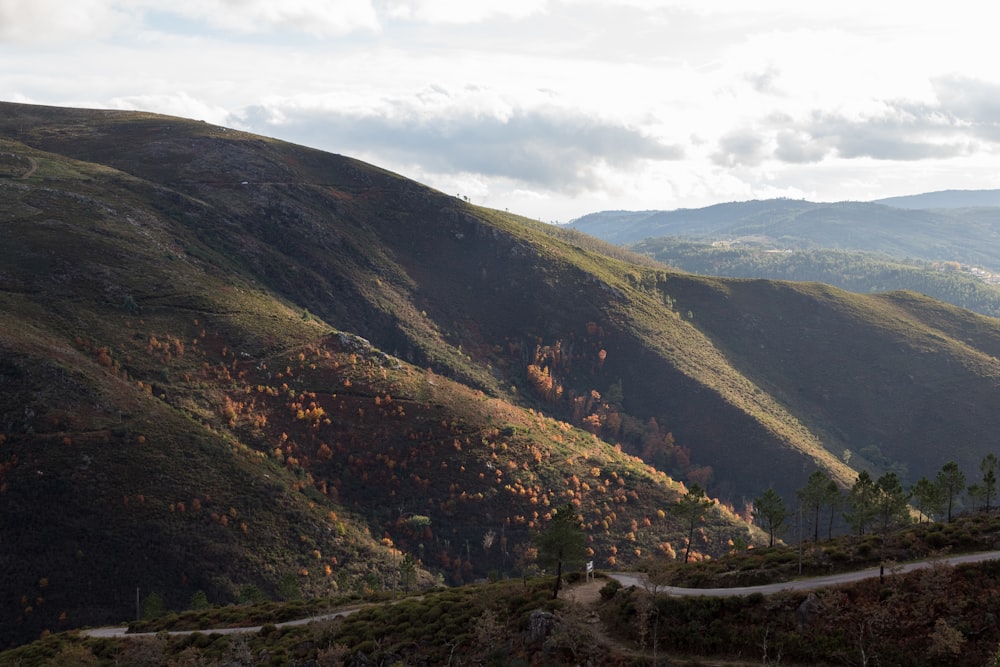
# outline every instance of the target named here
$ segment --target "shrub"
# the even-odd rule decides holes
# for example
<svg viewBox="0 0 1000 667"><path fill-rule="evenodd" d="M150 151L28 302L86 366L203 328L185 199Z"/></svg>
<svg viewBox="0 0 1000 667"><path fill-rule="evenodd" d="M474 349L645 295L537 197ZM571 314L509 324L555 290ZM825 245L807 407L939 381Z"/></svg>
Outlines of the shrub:
<svg viewBox="0 0 1000 667"><path fill-rule="evenodd" d="M615 579L610 579L600 590L600 595L602 599L607 600L613 598L618 591L623 587L621 583Z"/></svg>

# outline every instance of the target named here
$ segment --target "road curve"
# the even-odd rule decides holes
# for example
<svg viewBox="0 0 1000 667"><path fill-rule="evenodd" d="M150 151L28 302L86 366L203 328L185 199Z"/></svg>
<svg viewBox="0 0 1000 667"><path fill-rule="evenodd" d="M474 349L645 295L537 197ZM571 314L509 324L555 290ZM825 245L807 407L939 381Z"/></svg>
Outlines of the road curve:
<svg viewBox="0 0 1000 667"><path fill-rule="evenodd" d="M130 633L127 626L118 626L79 630L81 636L97 638L132 638L155 637L160 633ZM215 628L192 630L169 631L165 634L172 636L184 636L198 633L208 635L213 634L228 635L258 633L264 626L254 626L226 628ZM311 617L272 624L278 628L304 625L314 622L329 620L341 617L345 617L358 611L364 607L354 607Z"/></svg>
<svg viewBox="0 0 1000 667"><path fill-rule="evenodd" d="M831 575L745 587L719 588L689 588L669 586L658 587L656 591L669 595L684 596L728 597L743 596L758 593L766 595L780 592L810 590L850 583L880 576L881 567L873 567L868 569ZM893 572L907 572L942 564L955 565L1000 559L1000 550L917 561L893 567ZM624 586L646 587L646 581L644 573L619 573L609 572L608 576L618 581Z"/></svg>

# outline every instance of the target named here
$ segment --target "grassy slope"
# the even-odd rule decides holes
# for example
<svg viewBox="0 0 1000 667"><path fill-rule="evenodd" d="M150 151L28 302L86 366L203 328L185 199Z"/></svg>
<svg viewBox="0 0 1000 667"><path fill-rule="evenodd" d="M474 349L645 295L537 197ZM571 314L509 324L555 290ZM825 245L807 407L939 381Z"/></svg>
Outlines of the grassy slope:
<svg viewBox="0 0 1000 667"><path fill-rule="evenodd" d="M995 322L909 295L861 297L818 286L698 278L609 258L573 238L508 214L479 209L357 161L197 123L143 114L4 106L0 129L14 140L12 176L32 157L39 168L28 180L2 180L5 234L0 292L4 309L4 391L5 473L28 498L33 442L70 437L69 452L84 433L108 433L111 453L132 444L166 444L155 467L137 454L125 474L97 477L71 496L85 499L108 485L136 513L134 498L186 511L203 486L219 484L201 539L210 539L231 506L240 518L252 509L272 542L256 549L260 584L276 590L281 576L306 568L302 583L319 592L338 575L323 575L325 564L342 568L357 582L367 571L342 567L362 549L390 557L390 543L411 550L455 582L515 566L531 526L542 525L550 508L577 500L599 562L678 547L678 527L661 511L676 495L678 486L565 422L584 425L610 440L642 445L652 417L700 464L713 467L709 489L738 501L772 485L789 497L818 465L846 484L854 473L837 458L845 448L865 453L851 463L904 464L912 474L930 474L952 457L970 471L989 446L997 374ZM262 500L185 463L209 452L238 468L283 500ZM701 549L720 551L737 522L720 514ZM51 566L45 563L19 574L11 589L29 591ZM198 584L229 592L237 583L228 571ZM318 538L290 529L311 513ZM142 567L130 563L120 578L130 590ZM197 549L190 546L162 572L176 572ZM333 327L369 338L375 347L335 333ZM553 380L549 392L539 391L538 368ZM51 534L61 534L62 519L51 509ZM599 399L621 388L617 406ZM336 535L353 530L350 550Z"/></svg>
<svg viewBox="0 0 1000 667"><path fill-rule="evenodd" d="M0 492L4 497L3 643L36 636L43 629L122 620L134 609L135 587L162 594L170 607L183 607L197 589L220 601L231 600L249 583L272 595L288 595L288 578L308 594L393 580L401 546L454 582L496 571L512 572L530 562L527 541L553 507L576 501L587 524L595 559L628 562L681 539L675 520L661 511L677 497L679 485L587 434L473 389L393 359L353 336L342 336L305 309L398 344L401 352L490 390L501 386L497 377L444 338L455 335L415 309L416 280L381 242L368 216L381 207L370 201L336 214L336 204L373 174L393 183L400 179L354 163L334 163L348 173L326 170L326 184L264 182L248 199L242 182L175 189L111 168L7 142L4 147L39 167L29 179L0 181L5 244L0 249L0 350ZM729 536L747 535L737 518L716 511L697 550L723 552ZM499 233L459 209L449 219L489 240ZM99 122L65 130L43 127L38 134L90 138ZM264 142L240 136L236 148L255 141L251 153L226 155L248 169ZM453 303L426 298L422 306L438 316L461 315ZM404 191L389 190L384 200L406 196L405 187L434 204L442 198L404 183ZM189 178L189 160L157 175ZM307 162L313 154L282 146L286 159ZM166 170L172 144L148 163ZM128 130L143 129L147 116L126 116ZM163 131L191 128L196 138L205 126L180 123ZM513 252L534 253L530 240L521 239ZM406 225L404 209L384 224ZM362 199L384 201L361 186ZM334 219L308 216L313 206Z"/></svg>
<svg viewBox="0 0 1000 667"><path fill-rule="evenodd" d="M768 471L778 480L796 480L820 461L842 480L850 477L787 412L737 374L699 331L673 315L661 296L665 274L596 256L512 215L475 209L364 164L195 123L168 124L163 118L102 113L89 133L59 134L37 129L32 140L89 159L100 159L140 176L167 181L192 193L205 210L169 209L197 235L251 271L254 277L337 326L367 336L381 348L416 363L437 368L493 394L504 395L510 383L522 384L524 359L536 345L575 340L578 359L563 381L577 396L595 389L603 393L621 377L630 409L643 422L651 417L679 432L700 462L722 470L720 491L737 498L758 489L762 480L752 473L742 482L730 475L756 457L779 462ZM592 364L598 349L606 349L608 360L599 372L582 373L583 363ZM742 439L745 458L731 456L733 433ZM187 142L169 141L180 129L194 136ZM587 323L597 323L604 335L586 336ZM187 146L187 160L174 154Z"/></svg>

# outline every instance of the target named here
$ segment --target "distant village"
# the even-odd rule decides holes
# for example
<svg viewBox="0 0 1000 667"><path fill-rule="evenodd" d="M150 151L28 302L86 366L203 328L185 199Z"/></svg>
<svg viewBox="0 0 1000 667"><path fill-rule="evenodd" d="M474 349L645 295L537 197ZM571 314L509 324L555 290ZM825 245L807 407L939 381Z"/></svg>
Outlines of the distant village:
<svg viewBox="0 0 1000 667"><path fill-rule="evenodd" d="M960 263L954 261L932 262L932 268L939 271L958 272L967 274L989 285L1000 285L1000 273L995 273L979 267L969 266L964 266Z"/></svg>

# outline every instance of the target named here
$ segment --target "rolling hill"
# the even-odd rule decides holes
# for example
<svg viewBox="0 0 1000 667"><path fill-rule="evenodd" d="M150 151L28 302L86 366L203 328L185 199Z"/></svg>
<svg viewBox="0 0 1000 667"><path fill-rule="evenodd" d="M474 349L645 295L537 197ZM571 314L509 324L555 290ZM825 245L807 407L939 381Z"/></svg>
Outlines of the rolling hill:
<svg viewBox="0 0 1000 667"><path fill-rule="evenodd" d="M1000 208L981 207L928 209L912 209L884 203L849 202L815 203L801 200L773 199L719 204L703 208L666 211L612 211L589 214L569 223L572 228L616 244L627 245L651 238L668 236L703 242L722 241L741 241L779 250L807 250L826 249L875 253L898 259L912 258L930 261L955 261L1000 272Z"/></svg>
<svg viewBox="0 0 1000 667"><path fill-rule="evenodd" d="M1000 290L996 283L996 277L974 267L966 267L954 262L930 262L912 259L898 260L882 255L855 251L821 250L782 251L760 247L754 244L700 243L659 236L633 244L629 248L680 270L702 275L814 282L820 282L853 292L866 293L906 290L918 292L974 312L995 317L1000 316Z"/></svg>
<svg viewBox="0 0 1000 667"><path fill-rule="evenodd" d="M679 551L686 534L669 510L689 482L698 482L723 501L696 537L695 550L708 556L726 552L731 539L759 539L740 518L747 501L771 485L789 499L817 467L847 486L861 467L931 475L949 458L971 473L1000 428L1000 324L912 293L857 295L816 284L706 278L679 273L581 234L471 205L357 160L197 122L149 114L0 104L0 506L2 643L37 637L42 630L116 621L134 614L136 593L158 592L171 608L183 608L198 590L221 603L258 593L278 598L393 585L407 555L432 577L454 584L532 568L531 535L567 502L579 510L596 563L603 568Z"/></svg>

